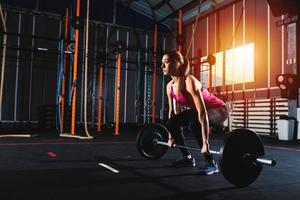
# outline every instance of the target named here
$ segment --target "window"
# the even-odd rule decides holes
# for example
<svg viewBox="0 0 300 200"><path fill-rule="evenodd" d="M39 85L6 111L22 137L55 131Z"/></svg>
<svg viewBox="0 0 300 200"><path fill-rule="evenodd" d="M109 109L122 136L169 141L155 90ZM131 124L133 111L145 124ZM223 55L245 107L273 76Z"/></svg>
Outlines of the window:
<svg viewBox="0 0 300 200"><path fill-rule="evenodd" d="M225 62L225 76L226 77L225 84L228 85L242 83L250 82L254 81L254 44L252 43L239 47L235 48L225 51L225 61L224 63L224 52L219 52L213 55L216 57L216 63L212 67L212 86L214 87L223 85L223 72L224 66L223 68ZM204 62L201 66L201 75L200 77L203 84L207 87L209 87L209 64ZM201 62L205 61L207 57L202 57Z"/></svg>
<svg viewBox="0 0 300 200"><path fill-rule="evenodd" d="M225 83L226 85L233 84L241 83L250 82L254 81L254 44L253 43L246 45L225 51L226 62L225 69L226 69L225 74L226 79Z"/></svg>

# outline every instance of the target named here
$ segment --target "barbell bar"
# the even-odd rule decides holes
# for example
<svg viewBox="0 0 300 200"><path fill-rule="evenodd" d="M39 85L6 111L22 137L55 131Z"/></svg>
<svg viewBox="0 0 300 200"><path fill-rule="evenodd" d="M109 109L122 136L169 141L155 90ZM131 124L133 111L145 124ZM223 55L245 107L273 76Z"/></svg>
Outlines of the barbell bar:
<svg viewBox="0 0 300 200"><path fill-rule="evenodd" d="M201 151L201 149L197 147L187 146L189 145L184 146L175 144L174 142L171 147L175 148L178 147L176 148L181 148L188 149L196 151ZM156 138L153 142L154 144L163 145L170 147L168 143L166 142L158 141ZM210 150L210 153L219 155L220 153L220 152L212 150Z"/></svg>
<svg viewBox="0 0 300 200"><path fill-rule="evenodd" d="M259 157L254 160L250 154L246 154L242 157L246 160L253 161L263 165L274 166L276 165L276 161L273 159L268 159ZM201 151L201 149L197 147L194 147L186 145L184 146L173 143L171 147L176 148L176 147L179 148L188 149L196 151ZM169 147L169 144L165 142L158 141L156 138L153 142L158 145L164 145ZM208 151L212 154L219 155L221 154L220 151L210 150Z"/></svg>

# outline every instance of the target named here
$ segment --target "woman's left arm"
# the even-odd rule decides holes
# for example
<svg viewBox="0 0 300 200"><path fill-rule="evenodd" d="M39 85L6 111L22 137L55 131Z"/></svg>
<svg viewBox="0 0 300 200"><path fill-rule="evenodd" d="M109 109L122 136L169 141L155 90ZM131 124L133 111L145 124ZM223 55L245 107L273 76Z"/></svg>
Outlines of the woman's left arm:
<svg viewBox="0 0 300 200"><path fill-rule="evenodd" d="M201 91L202 86L201 82L192 76L188 75L186 79L186 89L191 95L193 99L195 106L196 109L198 113L198 119L201 125L201 133L203 146L202 147L201 153L208 153L209 151L208 135L209 131L209 124L208 117L205 105Z"/></svg>

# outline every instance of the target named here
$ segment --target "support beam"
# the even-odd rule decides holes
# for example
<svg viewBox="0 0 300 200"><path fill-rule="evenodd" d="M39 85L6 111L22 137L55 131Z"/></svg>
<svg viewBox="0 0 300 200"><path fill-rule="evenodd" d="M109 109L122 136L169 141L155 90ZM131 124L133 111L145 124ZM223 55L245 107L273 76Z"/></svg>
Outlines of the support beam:
<svg viewBox="0 0 300 200"><path fill-rule="evenodd" d="M100 132L101 132L101 128L102 116L102 103L103 95L102 97L103 91L103 66L101 63L99 70L99 89L98 106L98 120L97 131Z"/></svg>
<svg viewBox="0 0 300 200"><path fill-rule="evenodd" d="M64 125L65 103L65 95L66 79L67 61L67 54L64 54L64 60L62 80L62 87L61 108L61 131L65 130L64 129ZM66 43L65 48L66 46L65 50L66 52L68 44L67 41L69 33L68 31L69 25L69 12L68 8L66 8L65 19L65 27L64 38Z"/></svg>
<svg viewBox="0 0 300 200"><path fill-rule="evenodd" d="M152 5L152 10L156 10L162 7L166 4L167 4L172 0L163 0L161 1L155 5L153 7Z"/></svg>
<svg viewBox="0 0 300 200"><path fill-rule="evenodd" d="M4 15L3 15L1 3L0 4L0 12L1 22L1 26L4 32L7 32L6 23L5 22Z"/></svg>
<svg viewBox="0 0 300 200"><path fill-rule="evenodd" d="M152 92L153 90L152 97L152 121L153 125L155 123L156 109L156 84L157 68L157 30L157 24L155 24L154 29L154 44L153 61L153 70L154 70L153 75L153 79Z"/></svg>
<svg viewBox="0 0 300 200"><path fill-rule="evenodd" d="M116 95L115 99L116 103L115 120L115 131L114 135L118 136L119 135L120 135L119 131L120 111L120 87L121 71L121 53L118 53L117 64L117 69L116 74L117 72L116 79Z"/></svg>
<svg viewBox="0 0 300 200"><path fill-rule="evenodd" d="M113 4L113 24L115 25L116 24L117 12L117 0L112 0L114 1Z"/></svg>
<svg viewBox="0 0 300 200"><path fill-rule="evenodd" d="M190 10L194 8L200 4L200 2L203 3L206 1L209 1L207 0L201 0L203 1L198 0L194 0L189 3L185 5L177 10L173 11L172 13L160 20L157 22L161 23L168 19L172 17L176 17L179 10L182 10L183 13L185 13Z"/></svg>
<svg viewBox="0 0 300 200"><path fill-rule="evenodd" d="M71 124L71 135L75 135L75 129L76 107L76 103L77 87L76 82L77 84L77 75L78 57L78 51L79 35L79 31L77 28L75 31L75 50L74 57L73 74L73 82L75 83L74 88L72 99L72 107ZM76 13L76 17L80 17L80 0L77 0Z"/></svg>
<svg viewBox="0 0 300 200"><path fill-rule="evenodd" d="M183 35L182 16L183 16L182 9L180 9L178 13L178 37L180 41L179 42L178 47L178 51L182 53L184 52L182 52L183 48L182 43Z"/></svg>
<svg viewBox="0 0 300 200"><path fill-rule="evenodd" d="M3 91L4 77L5 69L6 59L5 61L6 55L7 38L7 34L4 34L3 37L3 44L2 57L1 70L1 74L0 91L0 120L2 120L2 103ZM6 31L7 33L6 25L4 17L2 10L1 3L0 4L0 12L1 22L1 26L5 33Z"/></svg>

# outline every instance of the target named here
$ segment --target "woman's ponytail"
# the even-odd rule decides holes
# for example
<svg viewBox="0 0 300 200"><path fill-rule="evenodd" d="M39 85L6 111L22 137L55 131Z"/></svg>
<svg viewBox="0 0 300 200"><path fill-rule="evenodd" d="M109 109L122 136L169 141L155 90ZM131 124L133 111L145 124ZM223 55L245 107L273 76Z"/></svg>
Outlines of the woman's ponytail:
<svg viewBox="0 0 300 200"><path fill-rule="evenodd" d="M182 56L182 59L183 61L179 67L179 76L185 76L189 73L190 69L190 65L189 60L185 57Z"/></svg>

